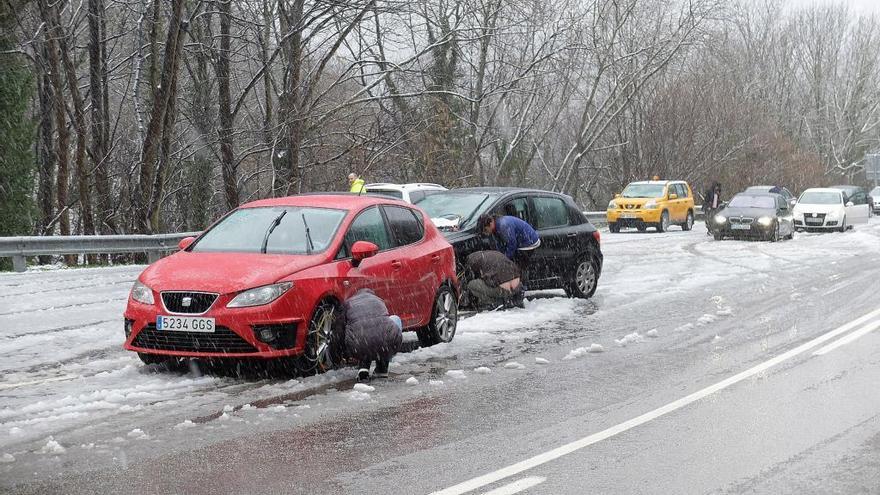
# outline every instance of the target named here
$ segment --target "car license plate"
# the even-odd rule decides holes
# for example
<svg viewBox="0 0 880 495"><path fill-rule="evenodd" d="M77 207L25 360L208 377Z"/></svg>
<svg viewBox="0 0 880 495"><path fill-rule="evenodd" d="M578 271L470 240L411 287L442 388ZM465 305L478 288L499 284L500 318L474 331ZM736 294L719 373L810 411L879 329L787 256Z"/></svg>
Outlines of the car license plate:
<svg viewBox="0 0 880 495"><path fill-rule="evenodd" d="M818 218L811 218L807 217L809 218L805 218L806 223L813 224L817 224L821 225L823 222L823 220Z"/></svg>
<svg viewBox="0 0 880 495"><path fill-rule="evenodd" d="M751 227L750 224L732 224L730 229L737 230L750 230Z"/></svg>
<svg viewBox="0 0 880 495"><path fill-rule="evenodd" d="M637 218L635 214L631 213L621 213L620 216L620 218L629 219L633 219Z"/></svg>
<svg viewBox="0 0 880 495"><path fill-rule="evenodd" d="M215 331L215 318L193 317L165 316L157 316L156 329L162 331L178 331L199 332L210 333Z"/></svg>

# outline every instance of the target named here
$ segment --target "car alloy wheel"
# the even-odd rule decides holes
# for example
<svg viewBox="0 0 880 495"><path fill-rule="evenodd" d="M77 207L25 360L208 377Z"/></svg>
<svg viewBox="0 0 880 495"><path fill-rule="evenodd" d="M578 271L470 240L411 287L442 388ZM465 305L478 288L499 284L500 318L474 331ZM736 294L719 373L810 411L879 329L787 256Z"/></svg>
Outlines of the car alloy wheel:
<svg viewBox="0 0 880 495"><path fill-rule="evenodd" d="M657 228L657 233L667 232L669 225L669 216L668 211L662 211L661 218Z"/></svg>
<svg viewBox="0 0 880 495"><path fill-rule="evenodd" d="M318 304L308 326L303 354L299 356L297 368L303 374L322 373L334 367L334 358L332 346L333 327L336 320L336 306L332 301L324 300Z"/></svg>
<svg viewBox="0 0 880 495"><path fill-rule="evenodd" d="M694 216L692 211L688 211L686 222L682 225L682 229L685 231L689 231L692 229L694 222Z"/></svg>
<svg viewBox="0 0 880 495"><path fill-rule="evenodd" d="M430 320L428 325L417 330L417 334L420 341L421 346L426 347L441 343L447 343L453 340L457 326L458 308L458 304L455 294L447 285L443 285L438 290L434 302Z"/></svg>
<svg viewBox="0 0 880 495"><path fill-rule="evenodd" d="M575 268L573 279L565 290L569 297L590 298L596 290L597 282L597 270L596 265L591 255L585 255L578 263Z"/></svg>

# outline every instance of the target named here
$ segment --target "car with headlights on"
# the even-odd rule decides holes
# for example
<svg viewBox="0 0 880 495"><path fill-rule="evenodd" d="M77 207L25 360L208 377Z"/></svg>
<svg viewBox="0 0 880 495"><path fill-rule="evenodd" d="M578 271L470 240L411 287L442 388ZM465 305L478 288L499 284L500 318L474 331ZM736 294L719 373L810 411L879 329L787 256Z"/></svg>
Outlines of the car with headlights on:
<svg viewBox="0 0 880 495"><path fill-rule="evenodd" d="M792 211L787 200L781 194L755 192L757 193L740 193L736 195L720 210L712 217L712 232L715 240L721 240L725 238L740 238L761 239L775 242L781 239L788 239L792 238L794 230Z"/></svg>
<svg viewBox="0 0 880 495"><path fill-rule="evenodd" d="M666 181L655 180L649 181L632 182L608 204L606 215L610 233L616 233L626 227L634 227L642 233L649 227L654 227L658 233L667 231L670 225L676 224L686 231L691 230L694 222L694 195L689 185L683 181Z"/></svg>
<svg viewBox="0 0 880 495"><path fill-rule="evenodd" d="M422 210L402 201L365 195L315 194L260 200L236 208L197 237L181 240L179 252L153 263L140 274L132 289L124 315L125 349L136 352L146 364L169 362L182 358L251 358L279 360L305 374L324 371L339 363L331 342L341 303L361 288L370 288L385 301L390 313L399 315L406 330L415 330L423 346L452 340L455 334L459 291L453 249Z"/></svg>
<svg viewBox="0 0 880 495"><path fill-rule="evenodd" d="M835 230L843 232L855 224L867 223L868 219L867 205L857 205L847 199L844 191L837 188L812 188L804 191L799 198L793 210L795 227L797 230L820 231Z"/></svg>

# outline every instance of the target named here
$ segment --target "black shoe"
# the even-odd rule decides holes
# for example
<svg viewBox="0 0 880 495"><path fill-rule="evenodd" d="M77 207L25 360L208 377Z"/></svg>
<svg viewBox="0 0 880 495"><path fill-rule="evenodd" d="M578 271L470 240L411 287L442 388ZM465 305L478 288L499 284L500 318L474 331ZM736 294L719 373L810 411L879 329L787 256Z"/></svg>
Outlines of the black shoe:
<svg viewBox="0 0 880 495"><path fill-rule="evenodd" d="M370 381L370 376L369 369L361 368L358 373L357 380L359 382L366 382Z"/></svg>
<svg viewBox="0 0 880 495"><path fill-rule="evenodd" d="M378 378L388 378L388 374L389 362L382 362L380 361L376 363L375 368L373 372L373 377Z"/></svg>

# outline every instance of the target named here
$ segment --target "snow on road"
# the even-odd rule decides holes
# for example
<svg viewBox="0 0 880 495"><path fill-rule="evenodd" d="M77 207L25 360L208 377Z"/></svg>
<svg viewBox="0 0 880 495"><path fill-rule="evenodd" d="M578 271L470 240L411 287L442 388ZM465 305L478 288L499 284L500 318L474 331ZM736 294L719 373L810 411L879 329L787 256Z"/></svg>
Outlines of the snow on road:
<svg viewBox="0 0 880 495"><path fill-rule="evenodd" d="M130 286L143 267L139 266L0 274L0 459L0 470L36 457L61 456L85 450L109 449L115 444L159 442L203 427L197 419L217 412L218 425L228 425L306 417L321 408L355 408L387 399L383 388L398 387L411 393L433 393L446 387L469 386L477 378L490 379L494 370L508 374L531 370L524 363L567 365L575 358L600 359L627 346L638 348L646 336L662 339L665 335L710 325L717 319L735 315L737 309L719 296L711 297L711 288L745 275L756 279L833 265L846 258L880 254L880 220L844 234L796 234L793 241L774 243L711 240L700 225L690 232L603 234L604 269L594 301L571 300L561 297L542 297L527 301L526 308L481 314L461 321L454 342L401 354L392 362L391 373L400 377L373 390L359 389L336 392L332 385L355 376L352 368L303 379L164 371L141 363L135 354L123 350L122 314ZM525 343L549 339L558 320L581 321L586 331L591 315L636 305L643 307L672 294L702 294L710 292L705 302L716 309L697 321L681 322L659 333L652 327L585 341L582 347L542 351L540 361L522 355ZM261 408L248 405L274 396L289 397L308 390L322 390L319 402L303 404L293 400ZM814 290L837 291L849 282L831 274L826 285Z"/></svg>

